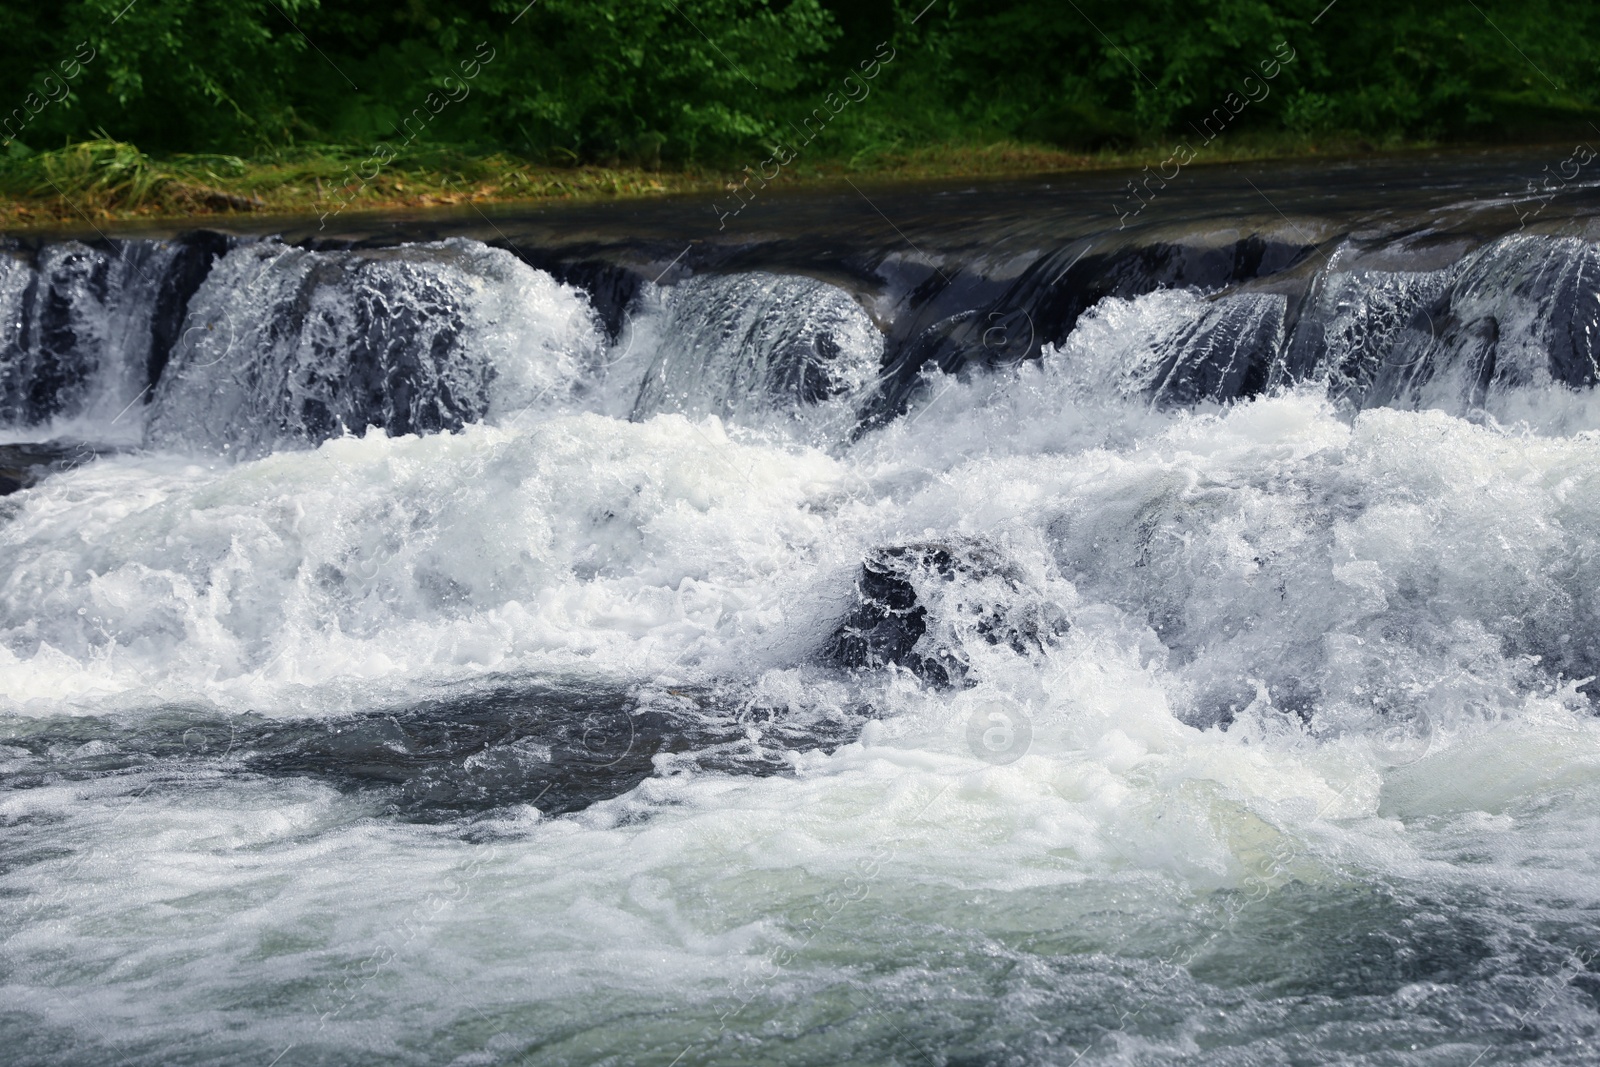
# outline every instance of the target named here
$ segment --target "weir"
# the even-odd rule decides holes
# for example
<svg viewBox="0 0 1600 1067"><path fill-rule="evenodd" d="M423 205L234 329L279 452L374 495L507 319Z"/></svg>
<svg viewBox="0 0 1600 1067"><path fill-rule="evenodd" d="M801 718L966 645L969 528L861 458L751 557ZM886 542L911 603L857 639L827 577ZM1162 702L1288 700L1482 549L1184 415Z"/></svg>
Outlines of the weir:
<svg viewBox="0 0 1600 1067"><path fill-rule="evenodd" d="M1407 241L1373 245L1342 236L1303 248L1270 244L1259 234L1222 248L1162 242L1091 255L1092 242L1045 252L1015 280L1002 285L982 262L913 270L895 253L883 254L865 279L842 285L802 273L705 272L664 287L638 280L626 302L587 290L605 277L572 269L568 285L506 253L468 239L334 252L198 232L175 239L51 244L3 259L7 333L0 357L4 431L18 439L56 432L123 442L139 426L149 447L232 449L245 456L375 428L391 434L447 432L526 402L570 401L603 381L634 394L633 417L672 410L738 419L843 399L858 429L881 424L926 391L926 374L992 370L1066 347L1080 318L1117 301L1176 291L1197 297L1184 311L1149 304L1150 350L1131 353L1121 387L1165 406L1231 401L1315 381L1349 407L1429 407L1462 414L1515 390L1556 385L1585 390L1600 378L1600 305L1595 296L1600 250L1584 237L1524 233L1487 240L1437 269L1409 271ZM616 300L609 343L599 309Z"/></svg>

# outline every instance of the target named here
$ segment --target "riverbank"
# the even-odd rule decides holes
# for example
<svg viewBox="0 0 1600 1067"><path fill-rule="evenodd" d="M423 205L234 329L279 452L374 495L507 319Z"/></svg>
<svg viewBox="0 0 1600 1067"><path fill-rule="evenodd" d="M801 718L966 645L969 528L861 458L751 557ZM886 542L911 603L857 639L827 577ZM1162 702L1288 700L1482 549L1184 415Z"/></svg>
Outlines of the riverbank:
<svg viewBox="0 0 1600 1067"><path fill-rule="evenodd" d="M502 154L437 147L388 161L366 148L323 146L252 159L226 155L183 155L157 159L124 142L102 140L0 161L0 228L11 232L87 223L264 214L338 217L347 213L487 203L596 200L651 197L698 191L718 193L749 176L733 167L552 166ZM838 179L897 179L1015 176L1157 165L1172 154L1169 145L1083 155L1015 141L980 145L941 145L905 150L882 150L854 158L799 159L780 174L778 184L798 185ZM1355 138L1277 139L1221 142L1197 152L1196 163L1283 158L1343 157L1433 147L1423 143L1377 146Z"/></svg>

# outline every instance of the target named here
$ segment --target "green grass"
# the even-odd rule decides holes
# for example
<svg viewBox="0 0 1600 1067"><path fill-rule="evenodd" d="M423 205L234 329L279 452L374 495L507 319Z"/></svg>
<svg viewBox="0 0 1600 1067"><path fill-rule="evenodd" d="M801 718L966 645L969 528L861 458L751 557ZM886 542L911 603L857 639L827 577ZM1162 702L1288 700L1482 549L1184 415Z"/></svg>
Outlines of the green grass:
<svg viewBox="0 0 1600 1067"><path fill-rule="evenodd" d="M646 197L693 191L719 193L737 176L734 168L648 168L633 166L551 166L500 153L441 146L419 150L373 172L366 147L327 145L283 151L252 158L212 154L185 154L156 158L127 143L100 138L45 152L0 158L0 228L11 230L133 219L179 219L245 215L340 215L367 211L477 203ZM1170 155L1171 145L1085 154L1013 141L867 149L846 158L802 158L778 180L801 185L845 176L903 180L1035 174L1155 164ZM1200 153L1198 162L1351 155L1388 149L1426 147L1423 143L1373 145L1356 137L1277 137L1220 140Z"/></svg>
<svg viewBox="0 0 1600 1067"><path fill-rule="evenodd" d="M346 146L321 146L246 159L235 156L186 154L155 158L128 144L105 138L0 161L0 226L11 229L108 220L182 218L248 214L329 214L408 206L431 206L477 201L532 200L651 195L719 185L718 178L692 173L655 173L629 168L554 168L535 165L503 154L437 149L393 162L366 181L360 176L370 150Z"/></svg>

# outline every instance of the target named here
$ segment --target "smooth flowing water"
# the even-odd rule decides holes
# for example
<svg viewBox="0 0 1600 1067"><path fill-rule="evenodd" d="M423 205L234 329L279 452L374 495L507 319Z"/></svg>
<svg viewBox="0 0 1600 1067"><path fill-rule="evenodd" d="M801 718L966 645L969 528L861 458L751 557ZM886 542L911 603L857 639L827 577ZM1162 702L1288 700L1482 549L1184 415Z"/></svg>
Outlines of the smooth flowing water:
<svg viewBox="0 0 1600 1067"><path fill-rule="evenodd" d="M10 1064L1581 1064L1600 1055L1600 428L1600 189L1529 192L1552 151L1340 165L1195 169L1129 203L1125 176L760 196L726 227L699 201L397 219L186 234L63 235L12 242L0 263L0 596L0 1061Z"/></svg>

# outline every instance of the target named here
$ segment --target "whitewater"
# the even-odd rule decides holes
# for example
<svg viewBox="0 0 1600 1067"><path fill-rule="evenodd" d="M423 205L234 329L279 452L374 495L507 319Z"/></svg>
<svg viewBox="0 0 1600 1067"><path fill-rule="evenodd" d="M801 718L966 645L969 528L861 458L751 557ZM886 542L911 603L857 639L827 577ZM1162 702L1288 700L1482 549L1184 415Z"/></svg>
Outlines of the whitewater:
<svg viewBox="0 0 1600 1067"><path fill-rule="evenodd" d="M995 289L928 312L925 279L958 266L906 247L889 252L875 290L831 271L679 267L610 302L588 276L467 237L332 248L260 236L56 243L4 259L4 446L53 443L0 506L0 1041L7 1063L897 1064L1590 1064L1600 1035L1600 726L1591 683L1600 672L1600 272L1587 221L1466 241L1323 230L1283 255L1199 284L1155 268L1134 288L1075 286L1082 242L990 272Z"/></svg>

